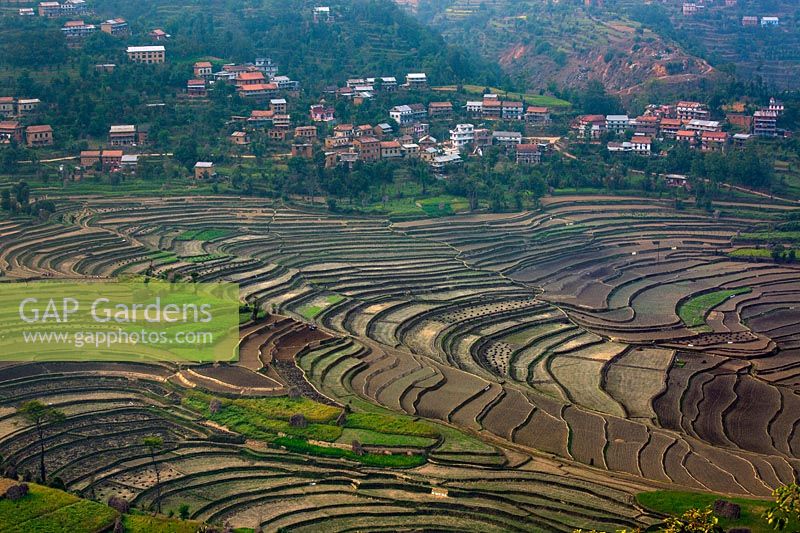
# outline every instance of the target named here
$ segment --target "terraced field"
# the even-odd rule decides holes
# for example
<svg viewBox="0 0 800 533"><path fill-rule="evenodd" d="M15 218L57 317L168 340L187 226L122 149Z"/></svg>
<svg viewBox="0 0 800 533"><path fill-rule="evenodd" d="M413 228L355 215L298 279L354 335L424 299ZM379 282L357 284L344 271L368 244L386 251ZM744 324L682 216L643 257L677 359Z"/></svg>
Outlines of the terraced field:
<svg viewBox="0 0 800 533"><path fill-rule="evenodd" d="M445 439L428 452L428 464L401 474L327 459L309 462L289 449L246 452L246 445L209 443L211 429L177 406L126 407L108 423L131 423L127 416L142 416L175 447L164 452L166 506L192 498L195 518L309 528L381 519L387 526L453 527L442 516L441 504L483 529L556 529L648 523L628 498L635 488L665 484L737 494L766 495L775 485L792 481L800 471L800 395L800 285L796 266L746 262L730 257L733 237L750 229L756 220L709 217L652 200L566 196L545 199L541 212L485 214L398 223L273 206L257 199L82 199L58 204L76 225L4 223L0 227L0 267L8 278L103 277L131 274L239 282L243 299L270 312L268 320L243 328L240 360L236 365L181 368L138 366L135 384L168 388L174 396L191 387L227 396L272 397L291 391L329 406L372 404L471 431L506 452ZM71 487L86 491L124 490L139 503L155 497L139 450L128 440L133 457L111 457L93 473L76 457L58 468ZM564 494L535 490L535 483L553 483L569 471ZM20 393L9 376L2 378L6 406ZM226 460L258 483L224 475ZM693 301L693 324L683 323L677 309ZM431 498L431 485L447 486L451 500ZM6 424L5 444L25 435ZM562 501L586 513L564 513ZM705 297L723 290L727 298ZM157 401L145 394L135 402Z"/></svg>
<svg viewBox="0 0 800 533"><path fill-rule="evenodd" d="M540 529L566 532L575 527L633 526L651 523L654 518L636 507L632 496L646 485L619 479L604 484L586 477L568 465L544 458L531 459L515 452L503 452L444 427L439 439L392 439L382 433L388 442L371 445L367 430L352 430L369 450L407 444L431 449L426 465L412 469L389 469L340 458L299 454L281 447L267 447L256 441L239 442L220 426L206 421L191 405L179 402L187 392L167 380L176 369L165 366L126 364L33 363L0 365L0 439L6 460L16 465L21 474L38 468L38 442L34 428L26 426L12 406L35 397L65 412L66 422L45 431L46 461L51 476L60 477L71 491L103 502L116 495L148 510L159 501L164 512L177 512L182 505L188 505L193 519L242 527L264 526L331 530L365 523L417 527L455 527L499 531ZM152 460L142 439L153 435L163 438L164 446ZM364 424L364 418L387 415L363 413L351 415L353 425ZM154 464L160 469L160 484L155 483ZM392 453L404 454L402 447Z"/></svg>

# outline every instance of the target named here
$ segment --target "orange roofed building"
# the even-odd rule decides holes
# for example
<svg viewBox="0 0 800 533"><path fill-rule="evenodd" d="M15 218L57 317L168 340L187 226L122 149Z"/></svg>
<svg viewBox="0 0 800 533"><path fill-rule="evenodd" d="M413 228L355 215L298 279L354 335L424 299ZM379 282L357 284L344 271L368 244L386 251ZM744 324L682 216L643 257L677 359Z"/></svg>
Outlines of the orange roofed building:
<svg viewBox="0 0 800 533"><path fill-rule="evenodd" d="M29 126L26 130L25 134L26 138L26 143L28 147L34 147L49 146L53 144L53 131L51 126L47 125L36 125L34 126Z"/></svg>
<svg viewBox="0 0 800 533"><path fill-rule="evenodd" d="M237 75L235 82L236 86L240 87L250 85L257 85L266 84L267 81L263 73L259 71L255 71L251 72L242 72Z"/></svg>
<svg viewBox="0 0 800 533"><path fill-rule="evenodd" d="M24 135L24 128L19 121L0 121L0 144L5 144L13 142L16 143L22 143Z"/></svg>

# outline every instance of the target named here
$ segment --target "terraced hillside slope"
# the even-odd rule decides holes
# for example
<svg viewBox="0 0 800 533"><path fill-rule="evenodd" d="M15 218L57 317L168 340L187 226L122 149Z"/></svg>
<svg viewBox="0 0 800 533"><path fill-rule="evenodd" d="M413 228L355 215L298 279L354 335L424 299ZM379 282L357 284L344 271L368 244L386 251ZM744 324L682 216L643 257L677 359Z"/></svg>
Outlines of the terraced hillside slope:
<svg viewBox="0 0 800 533"><path fill-rule="evenodd" d="M361 457L350 456L335 442L324 449L340 453L308 455L293 449L285 437L282 446L267 447L259 440L238 440L220 425L206 420L196 408L197 393L172 385L168 379L174 367L138 364L28 364L0 365L0 440L6 461L13 463L21 474L37 468L39 447L36 430L14 413L13 405L35 397L66 413L66 420L57 426L45 428L46 463L51 476L61 478L69 489L89 499L105 502L111 497L122 498L143 510L160 506L164 513L177 513L186 505L193 520L249 528L260 525L270 530L329 531L368 527L450 530L461 528L490 531L570 531L577 527L589 528L636 527L653 523L654 517L638 509L633 496L647 485L619 479L594 479L573 466L544 458L532 460L519 452L501 451L444 428L434 444L424 443L431 453L421 467L397 466L408 455L390 444L363 444L368 453ZM153 457L142 439L157 436L164 443ZM357 431L359 438L368 438L370 431ZM387 417L374 412L356 416ZM91 501L82 504L111 510ZM230 407L223 398L223 416ZM420 423L404 422L407 428ZM38 510L33 504L26 512Z"/></svg>
<svg viewBox="0 0 800 533"><path fill-rule="evenodd" d="M739 0L731 5L726 2L709 3L693 15L685 16L682 12L683 2L676 1L645 5L634 0L620 0L618 6L646 22L656 32L690 45L692 49L716 66L727 64L734 65L737 77L749 80L761 80L767 85L783 90L793 90L796 86L796 80L800 73L800 33L797 22L797 3L792 0L775 0L768 2L760 0ZM761 25L762 17L778 17L778 25ZM744 22L744 17L756 17L754 22Z"/></svg>
<svg viewBox="0 0 800 533"><path fill-rule="evenodd" d="M562 87L580 86L590 80L598 80L612 92L635 93L653 82L674 88L695 87L700 80L717 77L717 73L706 61L687 52L679 42L631 20L624 11L607 9L588 9L576 2L550 2L543 0L512 1L506 0L433 0L419 4L417 11L420 19L439 29L451 43L465 44L493 61L499 61L506 72L527 87L545 89L552 84Z"/></svg>
<svg viewBox="0 0 800 533"><path fill-rule="evenodd" d="M330 339L307 343L293 358L316 393L335 400L367 399L393 410L465 428L493 440L642 479L728 493L766 495L775 485L792 481L800 471L798 346L800 289L797 266L745 262L728 257L736 237L758 221L784 213L782 206L727 205L718 219L653 200L575 196L546 198L542 211L513 214L484 214L392 224L380 219L356 219L269 205L260 200L215 198L80 200L61 208L76 225L5 223L0 228L0 266L9 278L111 276L127 273L168 274L204 280L225 279L240 282L243 298L273 311L315 321ZM257 355L244 357L239 365L254 371L269 365L281 382L280 367Z"/></svg>

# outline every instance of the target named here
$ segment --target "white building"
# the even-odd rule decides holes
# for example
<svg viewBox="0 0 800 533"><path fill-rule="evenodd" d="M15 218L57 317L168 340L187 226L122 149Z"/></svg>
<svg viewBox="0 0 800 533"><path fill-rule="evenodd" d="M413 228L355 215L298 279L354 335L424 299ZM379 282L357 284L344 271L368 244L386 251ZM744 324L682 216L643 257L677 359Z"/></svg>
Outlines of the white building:
<svg viewBox="0 0 800 533"><path fill-rule="evenodd" d="M454 146L460 148L471 144L475 141L474 124L457 124L455 129L450 130L450 139L453 145Z"/></svg>
<svg viewBox="0 0 800 533"><path fill-rule="evenodd" d="M632 151L640 155L651 155L652 140L649 136L635 136L631 139Z"/></svg>
<svg viewBox="0 0 800 533"><path fill-rule="evenodd" d="M270 79L278 74L278 67L273 62L271 58L255 58L255 68L260 71L264 73L267 78Z"/></svg>
<svg viewBox="0 0 800 533"><path fill-rule="evenodd" d="M427 89L428 85L427 77L425 73L408 73L406 77L406 84L410 90L422 90Z"/></svg>
<svg viewBox="0 0 800 533"><path fill-rule="evenodd" d="M443 172L449 167L461 164L462 162L460 155L440 155L438 156L434 156L431 162L431 166L434 172L438 174Z"/></svg>
<svg viewBox="0 0 800 533"><path fill-rule="evenodd" d="M475 115L481 115L483 108L483 101L468 101L466 104L466 109L468 113Z"/></svg>
<svg viewBox="0 0 800 533"><path fill-rule="evenodd" d="M606 129L618 133L624 132L628 128L630 123L630 118L626 115L607 115L606 118Z"/></svg>
<svg viewBox="0 0 800 533"><path fill-rule="evenodd" d="M521 144L522 140L522 134L518 132L504 131L495 131L492 135L493 143L498 145L505 146L513 146Z"/></svg>
<svg viewBox="0 0 800 533"><path fill-rule="evenodd" d="M769 106L768 106L767 110L777 113L778 116L781 116L785 112L785 107L783 103L779 101L772 97L769 102Z"/></svg>
<svg viewBox="0 0 800 533"><path fill-rule="evenodd" d="M333 19L332 13L330 7L326 6L319 6L313 8L313 18L315 23L322 22L331 22Z"/></svg>
<svg viewBox="0 0 800 533"><path fill-rule="evenodd" d="M299 89L299 81L293 80L286 76L274 76L271 78L271 82L277 85L278 90L285 91L295 91Z"/></svg>
<svg viewBox="0 0 800 533"><path fill-rule="evenodd" d="M370 77L365 80L365 85L369 85L373 87L379 87L381 91L385 91L389 92L397 89L397 80L395 77L385 76L383 77Z"/></svg>
<svg viewBox="0 0 800 533"><path fill-rule="evenodd" d="M711 132L717 132L721 131L721 123L718 121L703 120L695 119L691 120L686 124L685 129L690 131Z"/></svg>
<svg viewBox="0 0 800 533"><path fill-rule="evenodd" d="M391 108L389 112L390 118L400 125L402 126L413 122L413 118L414 114L413 110L407 105L399 105Z"/></svg>

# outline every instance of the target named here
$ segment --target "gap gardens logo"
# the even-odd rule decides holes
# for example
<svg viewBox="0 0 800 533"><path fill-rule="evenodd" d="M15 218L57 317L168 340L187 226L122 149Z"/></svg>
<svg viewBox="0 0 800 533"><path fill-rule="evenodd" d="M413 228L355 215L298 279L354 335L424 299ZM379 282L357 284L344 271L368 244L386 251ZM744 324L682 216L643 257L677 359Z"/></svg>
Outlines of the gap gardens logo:
<svg viewBox="0 0 800 533"><path fill-rule="evenodd" d="M173 283L141 280L120 282L73 282L51 281L0 284L0 361L149 361L200 362L229 361L238 359L238 332L239 314L238 285L229 283Z"/></svg>

